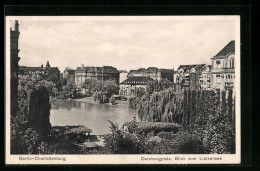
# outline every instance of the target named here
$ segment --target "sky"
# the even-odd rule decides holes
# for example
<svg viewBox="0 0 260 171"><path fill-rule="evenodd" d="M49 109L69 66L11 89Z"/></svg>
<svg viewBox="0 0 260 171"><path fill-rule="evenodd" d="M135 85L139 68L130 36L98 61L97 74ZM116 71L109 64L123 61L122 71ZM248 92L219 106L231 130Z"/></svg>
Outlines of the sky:
<svg viewBox="0 0 260 171"><path fill-rule="evenodd" d="M75 69L83 64L86 66L111 66L115 67L119 70L128 70L141 68L154 67L172 69L177 69L179 65L198 64L204 63L211 64L211 58L215 55L229 42L235 39L235 24L234 20L191 20L183 19L173 20L147 19L144 17L140 20L130 19L119 19L113 18L96 20L90 17L86 20L40 20L19 20L19 27L20 31L19 46L20 51L19 55L21 58L19 62L19 66L36 66L45 65L48 59L51 66L60 68L61 73L67 67Z"/></svg>

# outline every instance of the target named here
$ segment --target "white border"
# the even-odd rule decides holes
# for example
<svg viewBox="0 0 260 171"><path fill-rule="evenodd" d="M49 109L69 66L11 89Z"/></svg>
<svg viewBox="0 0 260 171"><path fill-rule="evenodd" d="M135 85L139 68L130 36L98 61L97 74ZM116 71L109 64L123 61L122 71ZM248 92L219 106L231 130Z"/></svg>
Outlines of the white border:
<svg viewBox="0 0 260 171"><path fill-rule="evenodd" d="M6 129L5 134L6 142L5 157L6 164L78 164L239 164L241 161L241 118L240 73L240 15L220 15L218 16L6 16L6 40L5 76L6 110L5 116ZM235 21L235 29L236 37L235 41L236 71L235 70L236 78L236 128L236 154L198 154L188 155L172 154L156 155L152 154L134 155L11 155L10 152L10 73L7 71L10 71L10 20L37 21L69 21L67 20L76 21L127 21L153 21L158 20L160 21L181 20L179 21L188 20L194 21L199 20L231 20ZM142 157L149 158L151 157L156 158L170 158L173 160L166 160L162 161L154 160L142 160ZM199 160L206 157L214 157L223 158L220 160ZM61 160L48 160L49 157L56 157L60 159L65 159L65 161ZM177 158L185 158L185 160L174 160ZM188 158L196 158L196 160L188 160ZM44 160L38 160L44 157L48 157ZM21 157L27 160L20 160Z"/></svg>

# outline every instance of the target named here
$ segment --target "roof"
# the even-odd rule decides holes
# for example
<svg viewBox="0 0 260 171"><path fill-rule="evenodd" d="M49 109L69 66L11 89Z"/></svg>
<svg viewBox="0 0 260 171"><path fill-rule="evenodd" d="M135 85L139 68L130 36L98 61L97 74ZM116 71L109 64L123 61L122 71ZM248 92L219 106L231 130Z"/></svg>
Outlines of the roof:
<svg viewBox="0 0 260 171"><path fill-rule="evenodd" d="M230 53L234 53L235 51L235 41L233 40L229 42L221 51L216 54L213 58L224 57Z"/></svg>
<svg viewBox="0 0 260 171"><path fill-rule="evenodd" d="M157 72L158 70L158 68L154 67L150 67L146 69L146 72Z"/></svg>
<svg viewBox="0 0 260 171"><path fill-rule="evenodd" d="M147 73L156 73L160 71L164 71L165 73L165 71L169 72L173 72L173 69L159 69L156 67L148 67L147 69L143 68L139 68L138 70L130 70L130 73L129 71L128 75L137 74L141 74L145 75Z"/></svg>
<svg viewBox="0 0 260 171"><path fill-rule="evenodd" d="M150 77L147 77L141 76L139 77L130 77L119 84L124 84L139 85L145 85L148 83L146 82L153 81L155 80Z"/></svg>
<svg viewBox="0 0 260 171"><path fill-rule="evenodd" d="M77 67L76 72L81 72L86 73L90 72L95 73L103 73L101 72L110 73L119 73L117 69L111 66L95 67L91 66L89 67L82 67L84 68L80 67Z"/></svg>
<svg viewBox="0 0 260 171"><path fill-rule="evenodd" d="M177 70L183 69L185 73L186 72L189 71L193 68L195 68L197 72L198 71L202 71L200 70L204 68L205 65L206 67L206 64L195 64L193 65L180 65L178 69Z"/></svg>
<svg viewBox="0 0 260 171"><path fill-rule="evenodd" d="M30 71L32 72L45 70L47 68L43 67L44 68L40 67L31 67L23 66L19 66L19 71L22 71L23 70L27 72ZM47 70L55 70L59 71L58 67L51 67Z"/></svg>
<svg viewBox="0 0 260 171"><path fill-rule="evenodd" d="M115 68L111 66L103 66L104 71L102 72L111 73L119 73L119 71Z"/></svg>

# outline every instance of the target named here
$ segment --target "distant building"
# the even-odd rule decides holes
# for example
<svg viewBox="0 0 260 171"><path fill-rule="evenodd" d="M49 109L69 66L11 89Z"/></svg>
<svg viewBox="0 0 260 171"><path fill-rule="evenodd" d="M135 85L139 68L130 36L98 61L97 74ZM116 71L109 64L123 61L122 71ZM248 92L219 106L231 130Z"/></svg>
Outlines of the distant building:
<svg viewBox="0 0 260 171"><path fill-rule="evenodd" d="M218 53L212 58L211 57L212 63L212 71L211 69L212 77L212 88L218 90L222 91L223 90L234 89L235 87L235 40L231 41Z"/></svg>
<svg viewBox="0 0 260 171"><path fill-rule="evenodd" d="M119 70L120 75L119 79L119 83L120 83L127 79L128 72L124 70Z"/></svg>
<svg viewBox="0 0 260 171"><path fill-rule="evenodd" d="M155 80L150 77L144 76L139 76L133 77L134 76L127 78L127 79L120 83L120 95L127 95L129 96L134 94L137 88L142 88L146 89L146 86L149 81L153 81Z"/></svg>
<svg viewBox="0 0 260 171"><path fill-rule="evenodd" d="M42 79L51 77L55 75L58 78L60 78L60 72L58 68L56 67L51 67L49 63L49 61L48 60L44 68L43 64L42 63L41 67L31 67L23 66L19 66L19 70L18 75L21 76L27 76L31 77L35 76L38 79Z"/></svg>
<svg viewBox="0 0 260 171"><path fill-rule="evenodd" d="M84 65L81 65L83 66L77 68L75 72L75 84L79 86L80 86L85 83L86 80L89 79L106 80L110 80L115 81L118 85L119 83L119 74L120 74L117 69L111 66L95 67L84 67Z"/></svg>
<svg viewBox="0 0 260 171"><path fill-rule="evenodd" d="M11 22L10 33L10 45L11 65L10 63L11 71L11 113L12 115L16 115L17 107L18 86L18 63L20 59L20 58L18 55L18 54L20 50L18 48L18 42L20 33L19 30L19 24L17 20L13 21L15 22Z"/></svg>
<svg viewBox="0 0 260 171"><path fill-rule="evenodd" d="M209 69L208 65L204 64L197 64L193 65L180 65L178 69L177 68L176 85L178 89L189 89L193 90L197 89L201 89L201 84L203 80L202 79L202 73L208 77L206 74L208 73L210 76L210 71L209 73L207 69Z"/></svg>
<svg viewBox="0 0 260 171"><path fill-rule="evenodd" d="M66 68L63 73L63 78L69 79L73 81L74 83L75 79L75 72L77 71L70 68L66 67Z"/></svg>
<svg viewBox="0 0 260 171"><path fill-rule="evenodd" d="M200 76L199 77L199 82L202 90L211 90L212 87L211 86L212 79L211 76L212 78L211 71L211 65L207 65L207 67L202 71Z"/></svg>
<svg viewBox="0 0 260 171"><path fill-rule="evenodd" d="M157 80L159 81L163 79L168 79L168 80L173 82L173 80L174 70L172 69L159 69L155 67L150 67L146 69L144 68L140 68L137 70L132 70L128 73L127 77L141 77L139 76L145 77L149 77L155 80Z"/></svg>

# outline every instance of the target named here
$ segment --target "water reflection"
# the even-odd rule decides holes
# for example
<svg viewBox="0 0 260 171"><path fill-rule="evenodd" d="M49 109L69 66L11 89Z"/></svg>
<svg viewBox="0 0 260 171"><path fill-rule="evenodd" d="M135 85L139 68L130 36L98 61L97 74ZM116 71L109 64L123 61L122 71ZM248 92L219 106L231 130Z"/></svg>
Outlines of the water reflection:
<svg viewBox="0 0 260 171"><path fill-rule="evenodd" d="M107 120L117 123L120 125L133 119L134 110L128 108L127 102L121 103L117 105L105 104L94 103L90 102L68 101L58 101L52 105L51 115L50 119L53 126L77 125L83 125L92 129L93 133L98 134L104 134L109 132L109 128L110 126Z"/></svg>

